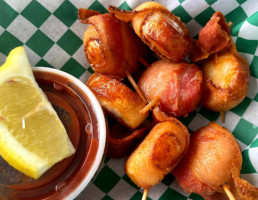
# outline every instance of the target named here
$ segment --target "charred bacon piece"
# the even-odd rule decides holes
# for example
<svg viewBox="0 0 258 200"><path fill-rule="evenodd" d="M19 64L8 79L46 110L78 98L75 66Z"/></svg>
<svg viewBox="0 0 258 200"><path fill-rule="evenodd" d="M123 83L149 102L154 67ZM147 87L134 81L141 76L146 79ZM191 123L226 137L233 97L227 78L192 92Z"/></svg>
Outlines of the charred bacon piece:
<svg viewBox="0 0 258 200"><path fill-rule="evenodd" d="M225 18L221 12L217 12L213 14L213 15L206 25L200 30L198 40L199 41L193 40L192 45L190 52L190 58L195 62L196 62L203 59L208 58L208 56L214 53L218 52L226 47L227 47L230 42L231 37L230 36L230 25L227 23Z"/></svg>
<svg viewBox="0 0 258 200"><path fill-rule="evenodd" d="M95 72L107 75L123 78L127 77L127 72L130 74L134 73L137 69L139 59L144 57L146 55L147 51L145 46L130 27L129 25L121 21L109 13L105 14L100 14L96 11L88 10L80 7L78 14L81 22L87 24L91 24L85 32L84 34L83 41L86 57L91 66Z"/></svg>
<svg viewBox="0 0 258 200"><path fill-rule="evenodd" d="M245 181L239 178L242 162L242 154L238 144L234 137L226 128L222 127L214 122L212 122L207 126L200 129L191 135L191 142L189 146L188 151L184 157L172 172L181 187L188 193L197 193L204 197L207 200L217 200L228 199L227 196L221 186L227 183L236 199L240 200L253 200L258 198L258 188L256 188Z"/></svg>
<svg viewBox="0 0 258 200"><path fill-rule="evenodd" d="M159 98L159 105L162 111L172 116L177 117L184 116L193 111L199 102L201 98L202 90L202 73L200 69L195 65L184 62L180 63L171 63L164 61L160 60L155 62L148 68L144 72L140 78L138 84L148 101L152 101L155 99Z"/></svg>
<svg viewBox="0 0 258 200"><path fill-rule="evenodd" d="M177 17L166 8L160 4L155 2L146 2L137 7L133 11L129 11L121 10L113 6L109 6L109 11L115 15L119 19L125 22L129 22L130 21L137 35L159 56L163 59L168 61L175 62L181 61L187 56L190 45L190 38L189 33L184 23Z"/></svg>
<svg viewBox="0 0 258 200"><path fill-rule="evenodd" d="M145 104L140 97L129 88L118 80L104 75L94 73L88 80L87 85L95 95L102 106L108 114L114 118L119 122L124 125L132 129L134 129L140 125L147 117L149 113L140 114L140 110L145 106Z"/></svg>

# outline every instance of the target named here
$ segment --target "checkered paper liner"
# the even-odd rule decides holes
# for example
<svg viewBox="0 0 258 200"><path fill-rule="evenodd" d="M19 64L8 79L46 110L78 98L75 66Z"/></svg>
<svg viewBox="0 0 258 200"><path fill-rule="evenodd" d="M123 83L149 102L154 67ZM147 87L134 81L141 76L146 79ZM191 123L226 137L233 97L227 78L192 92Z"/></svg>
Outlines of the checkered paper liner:
<svg viewBox="0 0 258 200"><path fill-rule="evenodd" d="M77 12L78 8L82 7L100 11L103 13L107 12L108 5L113 5L123 9L129 10L134 8L146 0L69 0L37 0L0 0L0 64L4 63L7 56L11 49L21 45L25 47L27 53L32 66L43 66L56 68L69 73L85 82L91 74L93 72L86 60L84 53L82 41L82 37L87 25L80 23L77 18ZM258 186L258 69L258 0L159 0L158 2L165 6L176 15L179 16L189 29L191 36L196 36L201 28L205 25L215 11L221 11L225 16L227 21L234 22L231 30L232 37L236 44L238 51L249 62L251 74L249 89L246 98L236 107L226 113L226 123L222 124L232 132L239 143L241 147L243 158L243 164L241 172L241 177L247 180L254 185ZM77 200L87 199L88 200L109 200L114 199L118 200L137 199L141 199L143 190L134 185L124 172L124 163L125 159L110 159L106 158L97 177L80 195ZM187 194L179 187L174 177L169 173L162 182L150 189L148 199L157 199L164 200L169 199L184 200L189 199L198 200L203 198L196 194ZM188 127L190 131L194 131L201 127L206 125L211 121L215 121L221 124L219 113L208 111L201 107L198 107L195 112L189 114L188 117L181 119L184 124Z"/></svg>

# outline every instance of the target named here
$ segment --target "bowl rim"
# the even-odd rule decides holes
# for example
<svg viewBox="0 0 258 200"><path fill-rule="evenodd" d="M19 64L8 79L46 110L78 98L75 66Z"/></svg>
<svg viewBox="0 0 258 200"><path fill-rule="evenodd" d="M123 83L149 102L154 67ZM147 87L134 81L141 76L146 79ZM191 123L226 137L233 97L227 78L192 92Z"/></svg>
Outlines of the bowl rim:
<svg viewBox="0 0 258 200"><path fill-rule="evenodd" d="M91 102L89 103L91 104L96 116L98 122L99 136L99 145L96 156L91 168L84 178L82 182L78 184L78 186L65 197L64 200L70 200L76 198L88 185L98 170L100 166L104 156L105 150L107 133L106 132L106 124L104 114L102 109L97 99L90 89L81 81L77 78L63 71L57 69L45 67L32 67L32 70L36 72L49 72L55 74L60 75L69 79L81 89L88 97Z"/></svg>

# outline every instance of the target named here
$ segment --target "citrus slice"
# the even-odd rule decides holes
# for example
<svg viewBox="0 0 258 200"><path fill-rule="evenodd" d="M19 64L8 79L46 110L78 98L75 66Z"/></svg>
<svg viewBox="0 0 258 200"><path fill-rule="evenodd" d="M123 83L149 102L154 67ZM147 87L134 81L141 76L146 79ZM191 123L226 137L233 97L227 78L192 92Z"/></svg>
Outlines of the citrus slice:
<svg viewBox="0 0 258 200"><path fill-rule="evenodd" d="M31 67L23 47L16 47L8 56L5 64L0 67L0 155L12 166L26 175L36 179L40 177L42 174L56 163L73 154L75 150L70 140L64 127L52 106L48 101L46 97L36 82L32 72Z"/></svg>

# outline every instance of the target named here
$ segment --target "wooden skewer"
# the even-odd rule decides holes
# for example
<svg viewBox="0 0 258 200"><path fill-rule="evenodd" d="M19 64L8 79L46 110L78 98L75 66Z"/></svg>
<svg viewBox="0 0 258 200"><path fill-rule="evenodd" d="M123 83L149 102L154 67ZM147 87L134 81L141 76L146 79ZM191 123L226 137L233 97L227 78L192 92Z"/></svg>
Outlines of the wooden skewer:
<svg viewBox="0 0 258 200"><path fill-rule="evenodd" d="M143 192L142 200L146 200L148 195L149 189L144 189L144 194Z"/></svg>
<svg viewBox="0 0 258 200"><path fill-rule="evenodd" d="M137 93L143 101L143 102L147 104L147 101L144 96L141 90L136 83L129 72L127 71L126 70L126 74L130 82L136 91Z"/></svg>
<svg viewBox="0 0 258 200"><path fill-rule="evenodd" d="M139 58L139 62L145 66L147 68L150 66L148 62L146 62L143 58Z"/></svg>
<svg viewBox="0 0 258 200"><path fill-rule="evenodd" d="M142 109L140 111L141 114L145 114L147 111L151 110L151 108L155 106L155 104L156 106L158 102L159 104L160 98L158 95L157 97L155 97L152 101L148 102L150 103L148 104Z"/></svg>
<svg viewBox="0 0 258 200"><path fill-rule="evenodd" d="M224 123L225 123L225 115L223 111L221 113L220 111L221 122Z"/></svg>
<svg viewBox="0 0 258 200"><path fill-rule="evenodd" d="M226 184L223 184L222 186L225 192L230 200L235 200L234 196L233 195Z"/></svg>

